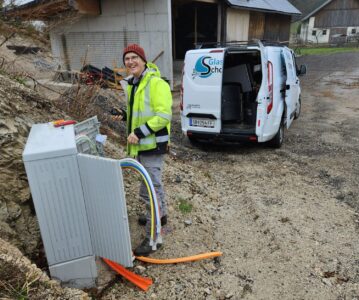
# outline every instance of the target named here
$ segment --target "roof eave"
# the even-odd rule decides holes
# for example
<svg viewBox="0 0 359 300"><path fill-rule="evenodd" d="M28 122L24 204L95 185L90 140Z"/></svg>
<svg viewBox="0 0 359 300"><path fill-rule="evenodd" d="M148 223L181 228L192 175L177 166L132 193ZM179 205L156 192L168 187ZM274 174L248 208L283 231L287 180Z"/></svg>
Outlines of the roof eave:
<svg viewBox="0 0 359 300"><path fill-rule="evenodd" d="M302 22L307 20L308 19L313 15L323 8L325 6L331 2L333 1L331 0L329 0L325 2L321 5L315 9L310 13L306 16L299 20L301 21L302 21Z"/></svg>
<svg viewBox="0 0 359 300"><path fill-rule="evenodd" d="M236 5L231 5L229 4L230 7L246 10L252 11L256 11L268 13L280 14L287 15L301 15L301 13L294 13L279 11L273 10L269 10L257 8L252 8L244 7Z"/></svg>

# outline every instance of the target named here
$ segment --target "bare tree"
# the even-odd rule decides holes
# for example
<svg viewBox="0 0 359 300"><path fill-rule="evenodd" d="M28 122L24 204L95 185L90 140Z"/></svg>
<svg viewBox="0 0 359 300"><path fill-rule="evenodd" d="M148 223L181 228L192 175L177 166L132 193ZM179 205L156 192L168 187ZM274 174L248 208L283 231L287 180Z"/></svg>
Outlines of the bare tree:
<svg viewBox="0 0 359 300"><path fill-rule="evenodd" d="M311 32L313 33L313 31L316 31L314 32L316 33L311 35L314 36L316 40L316 43L319 44L319 36L323 35L323 29L316 29Z"/></svg>

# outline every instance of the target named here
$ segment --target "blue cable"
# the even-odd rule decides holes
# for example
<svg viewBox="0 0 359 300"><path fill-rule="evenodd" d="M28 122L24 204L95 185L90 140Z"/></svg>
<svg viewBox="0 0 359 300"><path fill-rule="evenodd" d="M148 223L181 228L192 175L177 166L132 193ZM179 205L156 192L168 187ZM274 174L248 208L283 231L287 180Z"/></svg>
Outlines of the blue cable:
<svg viewBox="0 0 359 300"><path fill-rule="evenodd" d="M152 181L147 172L142 165L138 162L132 159L130 160L132 161L120 161L120 166L125 168L128 167L132 167L143 175L147 182L149 187L150 187L150 191L155 209L156 227L155 234L156 232L156 240L160 235L161 231L159 223L160 221L159 214L159 210L157 196L154 189Z"/></svg>

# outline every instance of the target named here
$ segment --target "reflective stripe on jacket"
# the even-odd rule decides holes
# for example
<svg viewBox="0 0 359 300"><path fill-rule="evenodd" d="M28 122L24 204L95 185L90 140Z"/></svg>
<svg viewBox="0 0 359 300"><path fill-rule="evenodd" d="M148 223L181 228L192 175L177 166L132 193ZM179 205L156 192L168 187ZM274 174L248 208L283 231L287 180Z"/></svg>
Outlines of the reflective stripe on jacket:
<svg viewBox="0 0 359 300"><path fill-rule="evenodd" d="M131 132L134 132L140 139L139 144L127 144L127 154L131 157L136 157L139 152L157 149L159 145L167 144L169 142L170 130L170 124L172 116L172 98L169 85L160 77L160 73L156 65L147 62L147 68L135 92L134 99L132 107L130 107L130 101L133 85L129 84L127 88L128 112L132 113L132 119L128 115L127 122L127 128L131 128Z"/></svg>

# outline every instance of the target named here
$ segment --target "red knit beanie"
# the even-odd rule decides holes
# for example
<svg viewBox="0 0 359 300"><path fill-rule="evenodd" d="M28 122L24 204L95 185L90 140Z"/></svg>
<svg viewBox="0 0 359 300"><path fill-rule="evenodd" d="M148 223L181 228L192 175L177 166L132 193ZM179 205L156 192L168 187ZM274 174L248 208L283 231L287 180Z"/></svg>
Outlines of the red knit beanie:
<svg viewBox="0 0 359 300"><path fill-rule="evenodd" d="M130 52L134 52L135 53L139 56L147 63L147 62L144 50L143 48L136 44L129 44L123 51L123 63L124 61L125 55Z"/></svg>

